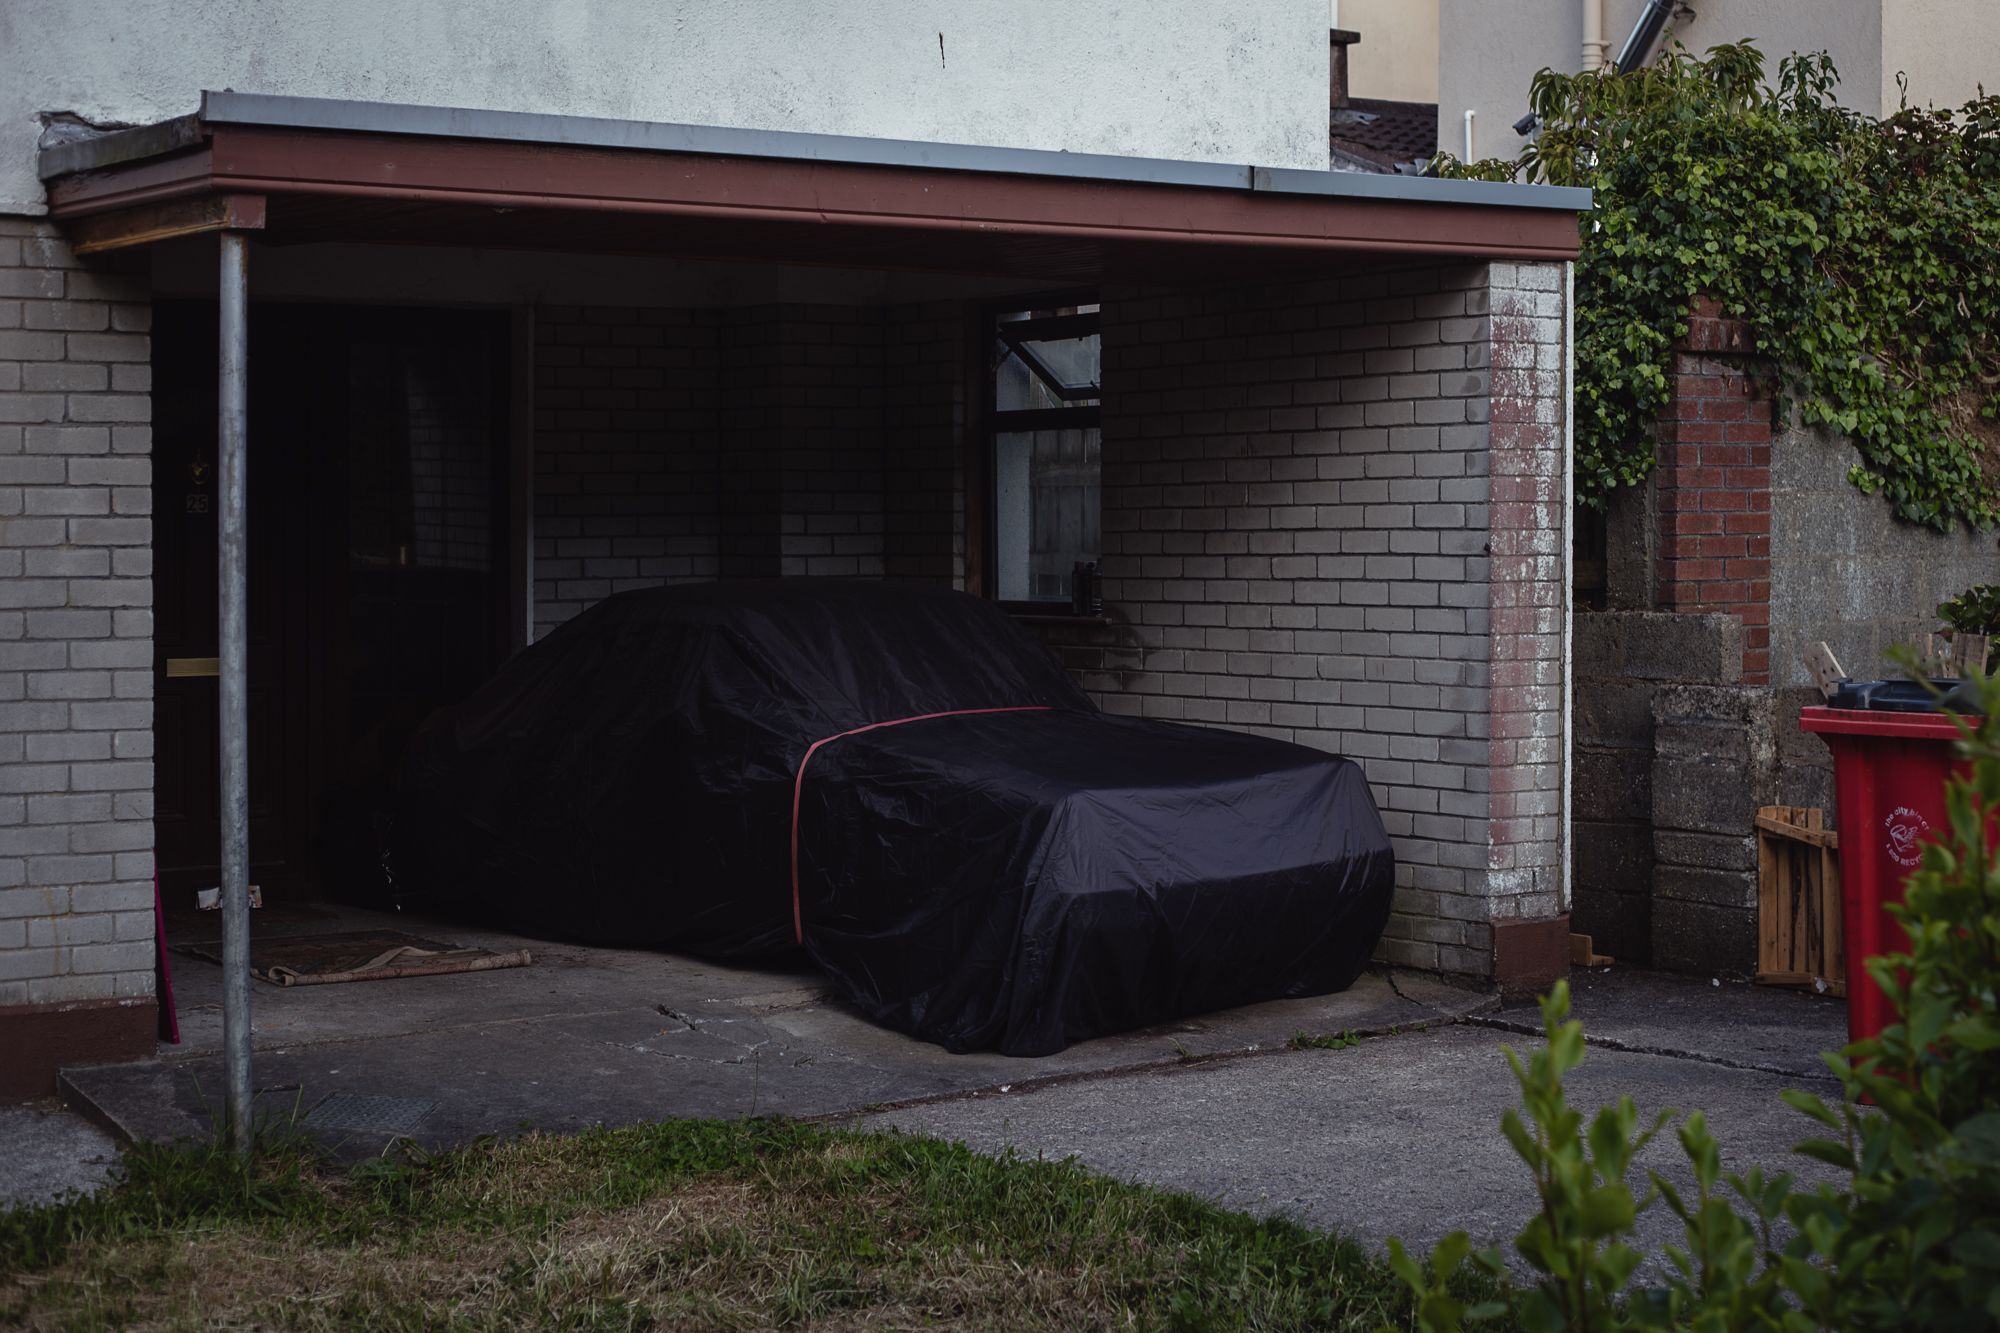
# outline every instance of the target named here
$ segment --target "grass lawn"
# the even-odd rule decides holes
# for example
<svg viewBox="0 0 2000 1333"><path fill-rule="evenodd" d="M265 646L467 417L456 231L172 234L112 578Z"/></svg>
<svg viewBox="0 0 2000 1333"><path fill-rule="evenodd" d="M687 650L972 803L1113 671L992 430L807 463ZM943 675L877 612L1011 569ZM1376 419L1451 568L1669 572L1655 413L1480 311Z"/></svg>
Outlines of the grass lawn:
<svg viewBox="0 0 2000 1333"><path fill-rule="evenodd" d="M984 1155L929 1139L763 1121L675 1121L565 1136L537 1134L343 1167L283 1131L268 1131L252 1171L210 1148L137 1146L125 1154L122 1183L98 1196L0 1214L0 1328L233 1327L320 1329L1093 1328L1373 1329L1411 1326L1410 1301L1383 1263L1349 1240L1221 1209L1193 1197L1117 1183L1070 1163Z"/></svg>

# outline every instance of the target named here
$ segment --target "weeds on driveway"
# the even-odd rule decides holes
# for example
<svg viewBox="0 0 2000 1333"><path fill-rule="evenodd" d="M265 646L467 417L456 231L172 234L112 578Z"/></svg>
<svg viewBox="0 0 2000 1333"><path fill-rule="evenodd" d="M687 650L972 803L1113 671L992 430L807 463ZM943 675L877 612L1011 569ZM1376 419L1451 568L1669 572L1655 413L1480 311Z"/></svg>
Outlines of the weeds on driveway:
<svg viewBox="0 0 2000 1333"><path fill-rule="evenodd" d="M1353 1241L1093 1175L1074 1163L985 1156L932 1139L753 1120L667 1122L560 1137L535 1133L431 1155L413 1147L345 1169L282 1122L265 1126L250 1170L218 1148L135 1146L126 1153L121 1184L97 1196L0 1214L0 1326L51 1329L229 1325L279 1328L572 1329L842 1327L1374 1329L1412 1324L1413 1293Z"/></svg>
<svg viewBox="0 0 2000 1333"><path fill-rule="evenodd" d="M1316 1049L1342 1049L1361 1045L1361 1037L1351 1029L1344 1029L1341 1033L1310 1036L1300 1028L1287 1043L1287 1048L1293 1050Z"/></svg>

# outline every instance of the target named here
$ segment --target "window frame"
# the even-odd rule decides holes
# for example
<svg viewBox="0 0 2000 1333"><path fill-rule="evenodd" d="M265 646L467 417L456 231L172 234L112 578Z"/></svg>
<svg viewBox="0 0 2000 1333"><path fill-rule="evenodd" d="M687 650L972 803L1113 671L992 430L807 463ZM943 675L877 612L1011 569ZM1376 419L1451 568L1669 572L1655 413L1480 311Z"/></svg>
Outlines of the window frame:
<svg viewBox="0 0 2000 1333"><path fill-rule="evenodd" d="M1102 441L1102 400L1083 406L1003 411L997 407L996 377L999 366L993 361L993 345L999 338L1000 316L1024 310L1061 309L1096 304L1100 310L1081 314L1043 316L1036 319L1101 321L1101 298L1095 289L1085 288L1022 295L1003 301L989 301L980 310L980 322L975 334L981 413L981 594L1012 615L1020 619L1099 623L1103 617L1073 615L1061 601L1004 600L999 597L998 511L999 483L997 436L1005 431L1097 428ZM1031 357L1023 356L1033 373L1048 382L1036 371Z"/></svg>

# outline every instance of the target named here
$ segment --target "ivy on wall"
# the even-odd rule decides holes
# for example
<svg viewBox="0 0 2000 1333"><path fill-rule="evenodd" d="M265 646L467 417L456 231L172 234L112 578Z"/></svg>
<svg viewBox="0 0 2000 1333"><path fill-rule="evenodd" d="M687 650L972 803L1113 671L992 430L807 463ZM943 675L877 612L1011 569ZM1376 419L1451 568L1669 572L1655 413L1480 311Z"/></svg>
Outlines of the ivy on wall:
<svg viewBox="0 0 2000 1333"><path fill-rule="evenodd" d="M1578 492L1597 505L1610 490L1642 481L1654 461L1650 428L1668 401L1673 342L1685 334L1693 297L1706 293L1753 332L1755 360L1776 368L1781 412L1795 401L1804 422L1828 427L1854 442L1863 460L1848 476L1864 492L1884 494L1901 518L1947 530L1960 521L1987 528L2000 520L2000 432L1993 393L2000 369L2000 97L1986 96L1952 112L1905 106L1886 118L1862 117L1833 102L1838 75L1824 53L1782 60L1774 90L1764 80L1764 57L1748 42L1713 48L1701 59L1673 45L1653 67L1631 73L1539 74L1531 96L1543 131L1518 160L1461 164L1441 154L1437 173L1462 178L1527 180L1592 188L1576 276L1576 439Z"/></svg>

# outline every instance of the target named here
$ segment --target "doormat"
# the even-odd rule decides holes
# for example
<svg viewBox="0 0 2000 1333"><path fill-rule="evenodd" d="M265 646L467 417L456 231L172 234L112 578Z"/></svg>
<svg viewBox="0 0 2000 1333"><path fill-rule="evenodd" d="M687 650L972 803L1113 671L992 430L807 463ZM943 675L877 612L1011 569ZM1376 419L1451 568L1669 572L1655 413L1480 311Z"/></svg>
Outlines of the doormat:
<svg viewBox="0 0 2000 1333"><path fill-rule="evenodd" d="M371 930L252 941L250 959L252 976L280 986L338 983L489 970L530 965L532 959L527 949L500 954L481 948L462 947L390 930ZM223 953L220 941L179 946L182 953L220 964Z"/></svg>
<svg viewBox="0 0 2000 1333"><path fill-rule="evenodd" d="M307 1114L304 1123L313 1128L382 1133L402 1133L411 1129L439 1105L436 1101L361 1094L341 1093L332 1095Z"/></svg>

